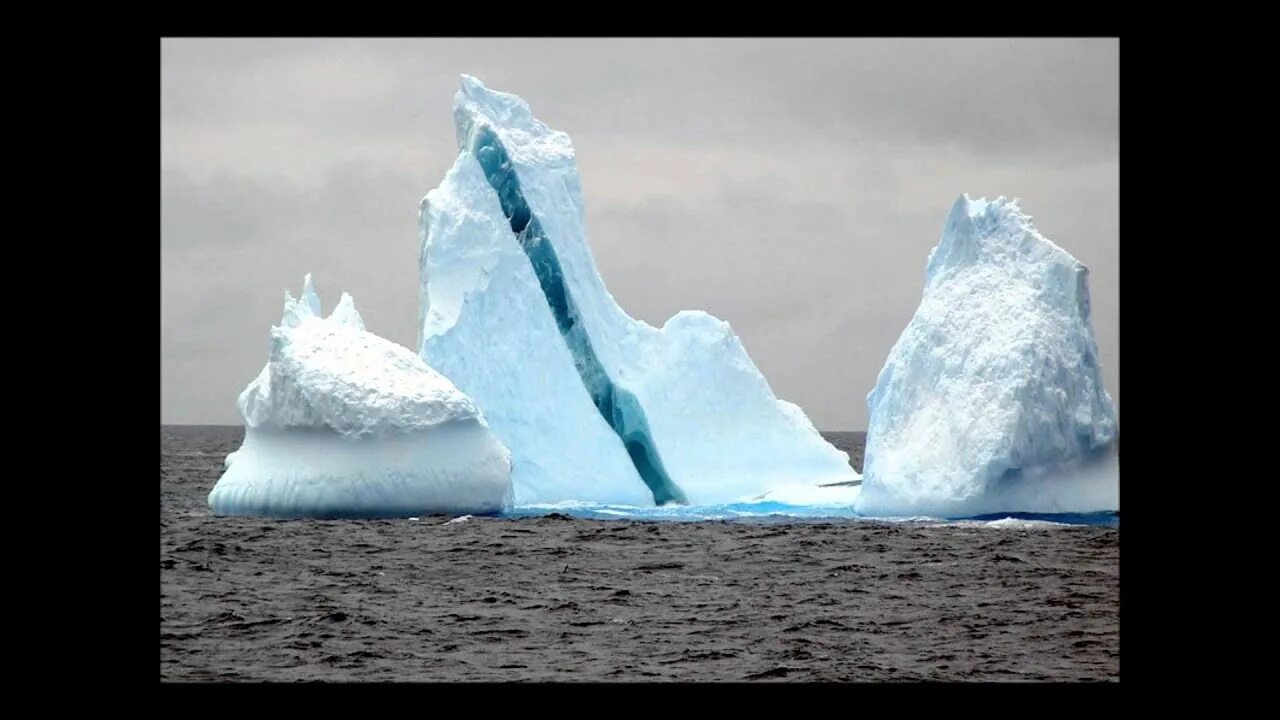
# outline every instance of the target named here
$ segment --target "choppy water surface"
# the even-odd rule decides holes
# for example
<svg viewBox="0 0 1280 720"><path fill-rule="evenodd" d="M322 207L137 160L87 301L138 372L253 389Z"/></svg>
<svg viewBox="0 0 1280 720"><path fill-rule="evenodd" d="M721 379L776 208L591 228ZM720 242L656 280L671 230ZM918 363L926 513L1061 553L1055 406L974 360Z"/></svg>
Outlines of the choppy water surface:
<svg viewBox="0 0 1280 720"><path fill-rule="evenodd" d="M239 446L241 427L161 427L161 680L489 681L772 680L1115 680L1119 670L1119 516L985 518L961 521L866 521L815 510L784 518L767 506L698 509L711 520L691 520L687 511L646 512L603 506L566 509L524 508L513 517L379 521L285 521L210 517L205 501L227 453ZM861 465L861 433L834 433L827 436Z"/></svg>

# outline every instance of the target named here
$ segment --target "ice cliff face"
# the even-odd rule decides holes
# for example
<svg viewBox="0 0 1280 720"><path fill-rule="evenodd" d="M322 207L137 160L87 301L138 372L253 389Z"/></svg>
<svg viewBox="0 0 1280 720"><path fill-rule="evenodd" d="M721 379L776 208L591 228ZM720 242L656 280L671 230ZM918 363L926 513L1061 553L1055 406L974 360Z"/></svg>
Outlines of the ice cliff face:
<svg viewBox="0 0 1280 720"><path fill-rule="evenodd" d="M857 481L845 454L824 441L798 407L777 399L728 325L702 312L680 312L659 329L628 317L605 288L586 241L581 190L569 136L539 122L521 98L488 89L476 79L464 75L454 111L460 154L439 187L428 193L421 206L421 355L479 403L494 431L514 453L513 483L518 504L574 500L639 505L672 502L706 504L761 499L803 503L852 501L856 488L818 486Z"/></svg>
<svg viewBox="0 0 1280 720"><path fill-rule="evenodd" d="M1016 202L1000 198L992 202L961 196L948 215L940 242L928 259L926 284L919 308L893 348L867 400L870 416L864 471L866 483L855 507L866 514L956 516L1011 511L1040 512L1083 512L1118 509L1118 460L1111 448L1118 429L1114 405L1104 389L1090 317L1086 266L1038 233Z"/></svg>
<svg viewBox="0 0 1280 720"><path fill-rule="evenodd" d="M403 516L445 512L497 513L510 503L509 453L490 432L474 402L411 351L366 331L350 296L344 293L333 314L325 318L308 274L300 301L287 294L282 322L271 330L270 362L241 395L238 403L247 428L244 446L227 458L227 471L210 494L209 504L216 514L283 516Z"/></svg>

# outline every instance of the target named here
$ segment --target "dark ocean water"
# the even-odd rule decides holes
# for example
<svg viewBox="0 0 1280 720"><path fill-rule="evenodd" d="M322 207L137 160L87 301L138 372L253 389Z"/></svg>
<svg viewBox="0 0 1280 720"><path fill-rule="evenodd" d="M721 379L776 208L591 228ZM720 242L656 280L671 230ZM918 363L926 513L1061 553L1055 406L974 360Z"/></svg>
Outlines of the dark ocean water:
<svg viewBox="0 0 1280 720"><path fill-rule="evenodd" d="M820 520L662 522L541 517L351 521L273 520L214 518L204 503L228 453L240 445L242 427L161 426L161 679L167 681L652 681L1116 680L1119 673L1119 529L1108 525L1055 525L1027 522L953 524ZM863 433L825 433L861 469Z"/></svg>

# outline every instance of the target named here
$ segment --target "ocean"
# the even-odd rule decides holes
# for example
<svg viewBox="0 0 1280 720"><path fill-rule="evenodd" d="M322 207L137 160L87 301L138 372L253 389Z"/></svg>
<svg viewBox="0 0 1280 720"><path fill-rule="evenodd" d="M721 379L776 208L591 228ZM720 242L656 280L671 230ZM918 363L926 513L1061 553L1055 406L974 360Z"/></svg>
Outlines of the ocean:
<svg viewBox="0 0 1280 720"><path fill-rule="evenodd" d="M779 515L761 507L629 514L616 508L522 509L510 516L361 521L278 520L212 517L205 502L227 455L241 444L243 427L161 426L160 680L190 682L246 681L427 682L512 681L1110 681L1119 679L1119 516L998 516L959 521L881 521L829 515ZM864 433L823 433L861 468Z"/></svg>

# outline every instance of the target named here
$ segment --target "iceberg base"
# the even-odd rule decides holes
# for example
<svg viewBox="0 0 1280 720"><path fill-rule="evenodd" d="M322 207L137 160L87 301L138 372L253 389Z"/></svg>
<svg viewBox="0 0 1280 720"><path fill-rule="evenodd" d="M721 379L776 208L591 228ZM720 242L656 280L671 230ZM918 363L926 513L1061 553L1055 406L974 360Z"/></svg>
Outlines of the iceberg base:
<svg viewBox="0 0 1280 720"><path fill-rule="evenodd" d="M855 510L862 515L879 516L926 516L948 518L967 518L1009 512L1040 514L1083 514L1119 511L1119 456L1113 445L1092 458L1012 473L992 483L975 497L943 498L926 494L914 498L896 490L895 486L878 483L866 483L855 505Z"/></svg>
<svg viewBox="0 0 1280 720"><path fill-rule="evenodd" d="M498 514L511 508L510 455L482 423L469 419L396 435L353 438L325 429L279 429L247 428L243 446L226 459L227 470L209 495L208 504L215 515L291 518L396 518L435 514Z"/></svg>

